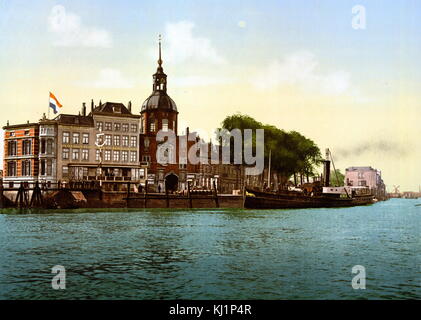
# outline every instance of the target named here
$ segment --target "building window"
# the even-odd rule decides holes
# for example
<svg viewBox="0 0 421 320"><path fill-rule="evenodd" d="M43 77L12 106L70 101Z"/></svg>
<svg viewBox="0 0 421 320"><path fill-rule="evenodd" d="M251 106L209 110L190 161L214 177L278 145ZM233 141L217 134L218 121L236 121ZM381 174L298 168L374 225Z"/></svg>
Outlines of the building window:
<svg viewBox="0 0 421 320"><path fill-rule="evenodd" d="M173 119L172 124L172 129L175 133L176 127L176 123Z"/></svg>
<svg viewBox="0 0 421 320"><path fill-rule="evenodd" d="M162 131L167 132L168 130L168 119L162 119Z"/></svg>
<svg viewBox="0 0 421 320"><path fill-rule="evenodd" d="M149 155L146 155L142 156L142 161L145 162L150 162L151 161L151 157Z"/></svg>
<svg viewBox="0 0 421 320"><path fill-rule="evenodd" d="M114 131L120 131L121 130L121 126L120 123L114 123Z"/></svg>
<svg viewBox="0 0 421 320"><path fill-rule="evenodd" d="M359 186L366 186L366 181L365 180L361 180L360 182L359 180Z"/></svg>
<svg viewBox="0 0 421 320"><path fill-rule="evenodd" d="M87 160L85 161L89 160L89 150L87 149L83 149L82 152L82 160Z"/></svg>
<svg viewBox="0 0 421 320"><path fill-rule="evenodd" d="M156 122L152 121L150 123L150 132L155 132L155 123Z"/></svg>
<svg viewBox="0 0 421 320"><path fill-rule="evenodd" d="M112 129L112 123L110 122L105 122L105 130L107 131L111 131Z"/></svg>
<svg viewBox="0 0 421 320"><path fill-rule="evenodd" d="M82 139L82 143L85 144L89 144L89 133L83 133Z"/></svg>
<svg viewBox="0 0 421 320"><path fill-rule="evenodd" d="M141 132L144 133L145 133L146 128L145 127L145 118L142 117L141 124Z"/></svg>
<svg viewBox="0 0 421 320"><path fill-rule="evenodd" d="M25 160L23 161L22 162L22 176L30 176L31 174L31 161L29 160Z"/></svg>
<svg viewBox="0 0 421 320"><path fill-rule="evenodd" d="M80 140L80 134L78 133L73 133L72 136L72 143L75 144L79 144Z"/></svg>
<svg viewBox="0 0 421 320"><path fill-rule="evenodd" d="M52 161L53 160L49 159L47 161L47 170L46 172L48 176L51 176L52 174Z"/></svg>
<svg viewBox="0 0 421 320"><path fill-rule="evenodd" d="M17 154L17 142L15 141L9 141L8 144L8 155L11 156L16 156Z"/></svg>
<svg viewBox="0 0 421 320"><path fill-rule="evenodd" d="M103 122L99 121L96 123L96 128L98 131L102 131L103 129Z"/></svg>
<svg viewBox="0 0 421 320"><path fill-rule="evenodd" d="M72 160L79 160L79 149L72 149Z"/></svg>
<svg viewBox="0 0 421 320"><path fill-rule="evenodd" d="M137 133L138 129L138 125L136 124L131 124L131 132L133 133Z"/></svg>
<svg viewBox="0 0 421 320"><path fill-rule="evenodd" d="M63 148L62 153L62 159L65 160L69 159L69 149L67 148Z"/></svg>
<svg viewBox="0 0 421 320"><path fill-rule="evenodd" d="M68 177L69 172L68 167L69 166L63 166L62 169L62 176L64 177Z"/></svg>
<svg viewBox="0 0 421 320"><path fill-rule="evenodd" d="M127 147L129 146L129 136L123 136L122 139L122 146Z"/></svg>
<svg viewBox="0 0 421 320"><path fill-rule="evenodd" d="M111 146L111 135L106 135L105 138L105 145L107 146Z"/></svg>
<svg viewBox="0 0 421 320"><path fill-rule="evenodd" d="M130 141L130 147L137 147L137 137L135 136L131 136Z"/></svg>
<svg viewBox="0 0 421 320"><path fill-rule="evenodd" d="M187 164L185 163L181 163L180 161L179 166L179 168L182 169L186 169L187 168Z"/></svg>
<svg viewBox="0 0 421 320"><path fill-rule="evenodd" d="M15 137L15 132L10 132L9 135L11 137Z"/></svg>
<svg viewBox="0 0 421 320"><path fill-rule="evenodd" d="M126 124L122 124L122 131L124 132L128 132L129 130L129 124L125 123Z"/></svg>
<svg viewBox="0 0 421 320"><path fill-rule="evenodd" d="M10 176L15 176L17 175L16 168L17 168L16 163L15 161L11 161L7 163L7 175Z"/></svg>
<svg viewBox="0 0 421 320"><path fill-rule="evenodd" d="M96 161L100 161L101 159L101 151L98 149L96 149L96 154L95 159Z"/></svg>
<svg viewBox="0 0 421 320"><path fill-rule="evenodd" d="M136 162L137 160L137 152L135 152L131 151L130 154L130 161L132 162Z"/></svg>
<svg viewBox="0 0 421 320"><path fill-rule="evenodd" d="M364 173L360 171L358 173L358 179L363 179L364 177Z"/></svg>
<svg viewBox="0 0 421 320"><path fill-rule="evenodd" d="M120 146L120 136L118 135L114 135L114 146Z"/></svg>
<svg viewBox="0 0 421 320"><path fill-rule="evenodd" d="M47 142L47 154L53 154L53 141L52 139L48 139Z"/></svg>
<svg viewBox="0 0 421 320"><path fill-rule="evenodd" d="M111 151L109 150L105 150L105 161L111 161Z"/></svg>
<svg viewBox="0 0 421 320"><path fill-rule="evenodd" d="M69 144L70 142L70 133L68 132L63 132L63 140L62 138L63 144Z"/></svg>
<svg viewBox="0 0 421 320"><path fill-rule="evenodd" d="M150 142L149 138L146 137L144 140L144 146L145 148L149 148Z"/></svg>
<svg viewBox="0 0 421 320"><path fill-rule="evenodd" d="M46 160L44 159L42 159L40 163L41 167L40 173L42 176L46 175Z"/></svg>
<svg viewBox="0 0 421 320"><path fill-rule="evenodd" d="M25 130L24 133L25 136L29 136L30 132L29 130Z"/></svg>
<svg viewBox="0 0 421 320"><path fill-rule="evenodd" d="M117 162L120 161L120 152L118 151L113 151L113 161Z"/></svg>
<svg viewBox="0 0 421 320"><path fill-rule="evenodd" d="M122 151L122 161L124 162L128 162L128 151Z"/></svg>
<svg viewBox="0 0 421 320"><path fill-rule="evenodd" d="M32 145L31 140L23 140L22 143L22 154L25 155L29 155L33 152L31 152L31 147Z"/></svg>

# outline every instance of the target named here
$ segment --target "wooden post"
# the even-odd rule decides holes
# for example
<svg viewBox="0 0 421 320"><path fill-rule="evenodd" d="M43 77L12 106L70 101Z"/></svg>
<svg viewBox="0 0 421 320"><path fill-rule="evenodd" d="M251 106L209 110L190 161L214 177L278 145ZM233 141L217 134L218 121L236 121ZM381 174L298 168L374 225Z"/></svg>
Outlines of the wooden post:
<svg viewBox="0 0 421 320"><path fill-rule="evenodd" d="M145 183L144 198L144 208L147 208L147 201L148 185L148 180L146 180Z"/></svg>
<svg viewBox="0 0 421 320"><path fill-rule="evenodd" d="M3 183L2 179L0 179L0 209L4 208L4 190Z"/></svg>
<svg viewBox="0 0 421 320"><path fill-rule="evenodd" d="M219 208L219 202L217 190L216 185L215 179L213 182L213 186L214 192L215 202L216 208Z"/></svg>
<svg viewBox="0 0 421 320"><path fill-rule="evenodd" d="M127 182L127 189L126 204L127 209L129 206L129 202L130 194L131 190L130 189L131 185L130 182Z"/></svg>
<svg viewBox="0 0 421 320"><path fill-rule="evenodd" d="M30 203L30 207L42 207L43 203L43 199L41 191L41 188L39 187L39 183L40 182L36 181Z"/></svg>
<svg viewBox="0 0 421 320"><path fill-rule="evenodd" d="M168 208L170 207L169 196L168 188L165 188L166 198L166 207Z"/></svg>
<svg viewBox="0 0 421 320"><path fill-rule="evenodd" d="M194 207L192 205L192 200L190 188L190 182L189 180L187 185L188 189L188 194L189 208L190 208Z"/></svg>

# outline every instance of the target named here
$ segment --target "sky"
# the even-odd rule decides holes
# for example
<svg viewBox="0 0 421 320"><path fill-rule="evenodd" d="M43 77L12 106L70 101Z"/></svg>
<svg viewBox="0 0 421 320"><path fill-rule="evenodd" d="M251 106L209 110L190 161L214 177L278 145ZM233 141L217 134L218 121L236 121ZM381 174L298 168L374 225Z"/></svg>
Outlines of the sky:
<svg viewBox="0 0 421 320"><path fill-rule="evenodd" d="M48 112L48 92L52 91L63 105L62 113L78 113L83 102L95 101L132 102L134 111L139 112L142 103L152 91L152 75L156 70L158 34L163 38L163 67L168 76L168 92L177 104L179 112L179 128L189 127L205 137L210 137L226 116L239 112L286 130L296 130L315 141L321 149L330 148L336 165L342 171L349 166L371 166L380 170L389 192L399 185L401 191L418 190L421 180L420 162L421 156L421 93L419 89L421 82L420 56L421 2L414 0L388 1L384 0L354 1L317 0L214 1L197 0L185 1L110 1L99 0L46 1L0 0L0 79L1 125L36 121Z"/></svg>

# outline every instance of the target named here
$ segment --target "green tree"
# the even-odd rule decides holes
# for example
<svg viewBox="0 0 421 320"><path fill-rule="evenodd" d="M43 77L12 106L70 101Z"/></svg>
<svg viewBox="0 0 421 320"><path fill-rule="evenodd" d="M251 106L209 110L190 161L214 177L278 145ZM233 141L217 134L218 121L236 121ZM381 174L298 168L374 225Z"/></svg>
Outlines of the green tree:
<svg viewBox="0 0 421 320"><path fill-rule="evenodd" d="M330 185L335 186L344 186L345 175L341 173L339 169L336 169L336 175L334 170L331 170L330 175Z"/></svg>
<svg viewBox="0 0 421 320"><path fill-rule="evenodd" d="M316 168L321 164L322 160L320 150L316 144L312 140L307 138L296 131L287 132L272 125L264 124L247 115L235 114L225 118L222 123L222 128L230 131L237 128L242 131L245 129L253 129L253 147L255 147L255 129L264 129L265 151L265 163L268 163L270 150L272 154L271 165L272 170L280 174L281 181L284 183L295 173L299 173L305 176L312 176L316 174Z"/></svg>

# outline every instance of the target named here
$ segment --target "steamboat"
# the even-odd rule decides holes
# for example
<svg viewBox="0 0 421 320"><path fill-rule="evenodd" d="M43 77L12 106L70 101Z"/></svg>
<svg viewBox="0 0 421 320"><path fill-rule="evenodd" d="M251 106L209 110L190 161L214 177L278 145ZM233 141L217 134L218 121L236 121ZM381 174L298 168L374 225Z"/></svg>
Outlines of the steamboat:
<svg viewBox="0 0 421 320"><path fill-rule="evenodd" d="M373 204L375 200L373 195L368 187L343 186L339 187L330 186L330 158L334 167L333 159L329 149L326 149L326 159L324 163L323 181L316 181L312 183L306 183L297 188L282 190L277 192L263 191L251 188L245 188L244 208L253 209L289 209L298 208L347 207Z"/></svg>

